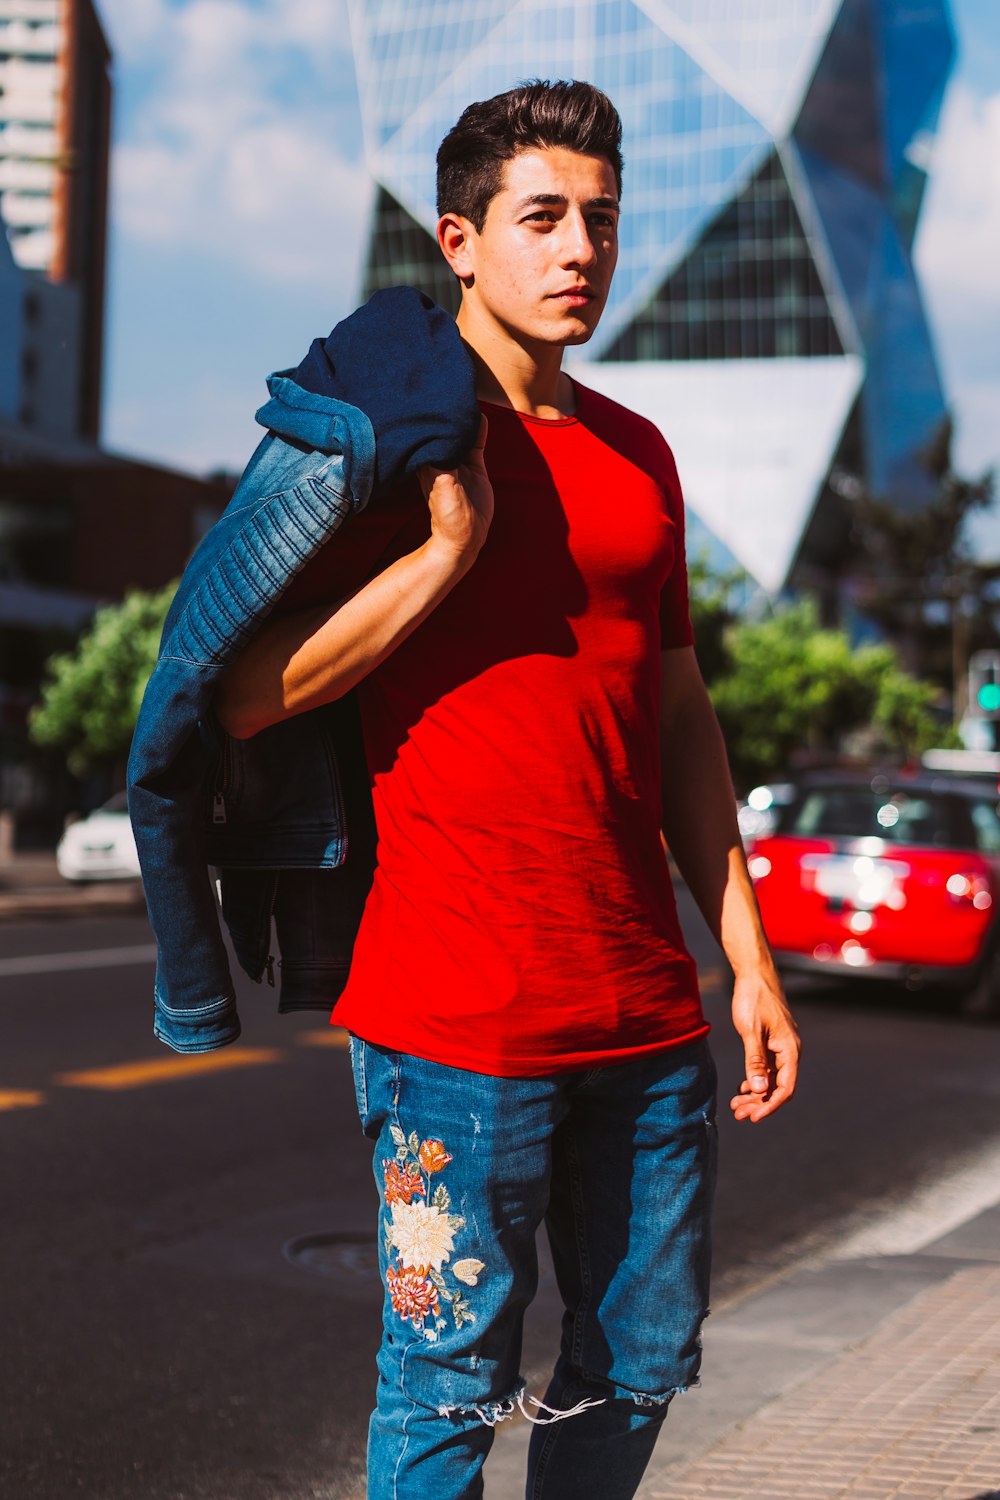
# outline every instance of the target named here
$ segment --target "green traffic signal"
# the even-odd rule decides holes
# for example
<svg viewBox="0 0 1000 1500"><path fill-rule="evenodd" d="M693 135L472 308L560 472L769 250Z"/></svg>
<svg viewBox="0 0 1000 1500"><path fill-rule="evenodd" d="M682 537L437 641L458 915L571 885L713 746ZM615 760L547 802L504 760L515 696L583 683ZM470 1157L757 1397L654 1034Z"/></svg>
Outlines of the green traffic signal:
<svg viewBox="0 0 1000 1500"><path fill-rule="evenodd" d="M977 700L980 707L985 713L994 713L1000 710L1000 684L988 682L981 685L978 691Z"/></svg>

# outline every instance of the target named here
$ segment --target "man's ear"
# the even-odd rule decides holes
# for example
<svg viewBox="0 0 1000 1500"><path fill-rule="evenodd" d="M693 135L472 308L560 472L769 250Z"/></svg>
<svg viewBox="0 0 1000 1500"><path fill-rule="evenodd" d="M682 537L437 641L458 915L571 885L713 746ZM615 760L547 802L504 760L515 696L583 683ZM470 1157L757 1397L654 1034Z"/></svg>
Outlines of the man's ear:
<svg viewBox="0 0 1000 1500"><path fill-rule="evenodd" d="M456 213L447 213L439 220L436 233L439 246L449 266L459 279L470 284L475 273L475 246L478 236L474 226L471 221Z"/></svg>

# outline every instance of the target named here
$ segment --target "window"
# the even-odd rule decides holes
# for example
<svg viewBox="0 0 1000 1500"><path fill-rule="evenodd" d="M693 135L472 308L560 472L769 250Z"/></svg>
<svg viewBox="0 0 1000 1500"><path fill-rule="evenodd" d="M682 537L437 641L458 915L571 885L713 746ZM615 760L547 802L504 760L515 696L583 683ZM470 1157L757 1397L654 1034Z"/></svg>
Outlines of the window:
<svg viewBox="0 0 1000 1500"><path fill-rule="evenodd" d="M781 821L781 834L802 837L859 839L874 838L895 844L948 848L969 847L970 839L961 833L954 798L899 789L892 791L873 791L866 787L824 787L808 791Z"/></svg>
<svg viewBox="0 0 1000 1500"><path fill-rule="evenodd" d="M996 803L992 801L973 802L970 808L970 813L975 833L977 849L987 854L1000 854L1000 817Z"/></svg>

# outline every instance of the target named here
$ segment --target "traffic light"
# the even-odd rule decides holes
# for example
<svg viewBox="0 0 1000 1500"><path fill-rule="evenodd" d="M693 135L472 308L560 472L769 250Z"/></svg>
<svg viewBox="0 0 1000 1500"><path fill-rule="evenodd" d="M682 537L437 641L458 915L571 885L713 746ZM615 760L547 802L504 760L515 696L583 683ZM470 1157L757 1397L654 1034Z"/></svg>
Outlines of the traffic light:
<svg viewBox="0 0 1000 1500"><path fill-rule="evenodd" d="M969 711L972 716L992 720L1000 720L1000 651L985 650L974 653L969 659Z"/></svg>

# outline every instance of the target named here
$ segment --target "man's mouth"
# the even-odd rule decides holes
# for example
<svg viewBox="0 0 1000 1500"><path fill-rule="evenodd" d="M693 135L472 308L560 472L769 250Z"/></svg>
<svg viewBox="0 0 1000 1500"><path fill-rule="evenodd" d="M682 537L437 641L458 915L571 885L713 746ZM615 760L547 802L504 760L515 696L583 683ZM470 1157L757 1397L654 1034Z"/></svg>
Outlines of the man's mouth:
<svg viewBox="0 0 1000 1500"><path fill-rule="evenodd" d="M559 300L570 306L585 306L595 299L596 293L587 286L564 289L551 295L553 300Z"/></svg>

